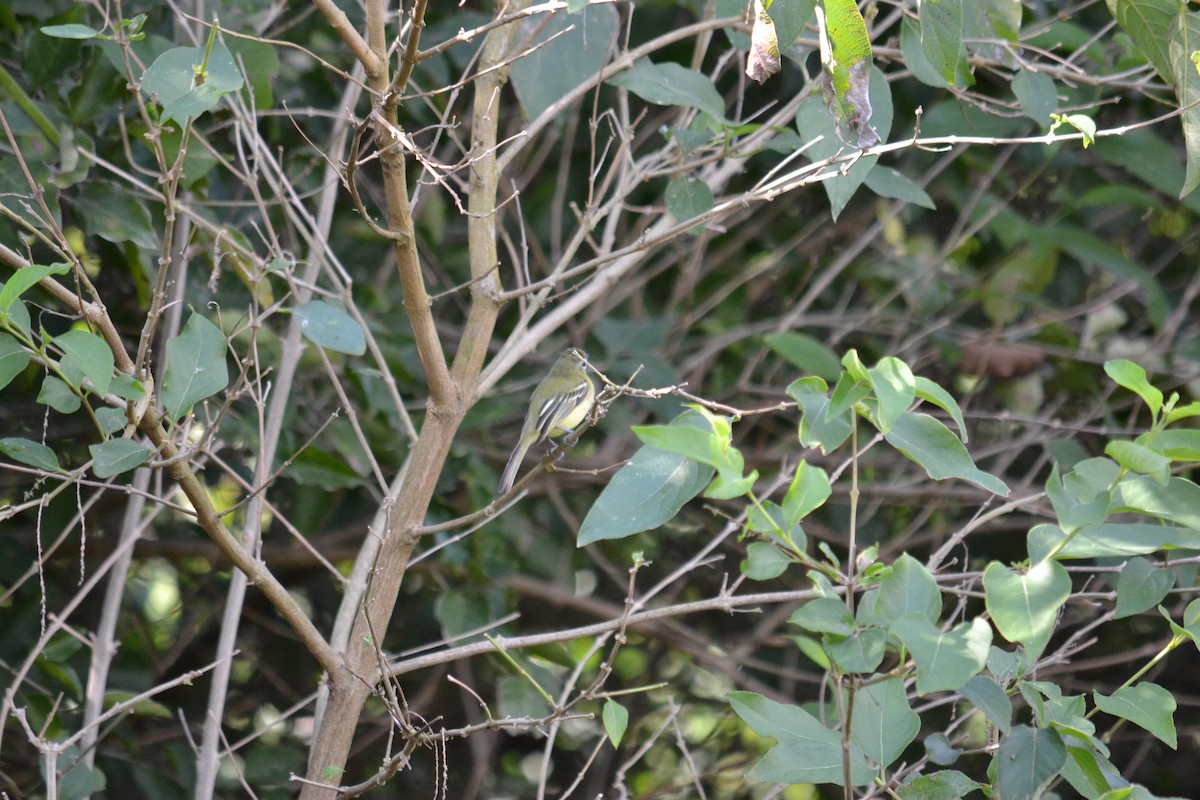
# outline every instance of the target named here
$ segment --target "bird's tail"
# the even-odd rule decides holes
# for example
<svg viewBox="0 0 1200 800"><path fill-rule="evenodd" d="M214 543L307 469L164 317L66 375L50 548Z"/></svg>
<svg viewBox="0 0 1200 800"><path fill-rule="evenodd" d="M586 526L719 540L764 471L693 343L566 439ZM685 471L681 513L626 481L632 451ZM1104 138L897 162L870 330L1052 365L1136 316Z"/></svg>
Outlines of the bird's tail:
<svg viewBox="0 0 1200 800"><path fill-rule="evenodd" d="M526 453L531 443L527 440L521 442L514 450L509 459L504 470L498 489L498 493L502 495L508 492L514 484L517 472L523 461Z"/></svg>

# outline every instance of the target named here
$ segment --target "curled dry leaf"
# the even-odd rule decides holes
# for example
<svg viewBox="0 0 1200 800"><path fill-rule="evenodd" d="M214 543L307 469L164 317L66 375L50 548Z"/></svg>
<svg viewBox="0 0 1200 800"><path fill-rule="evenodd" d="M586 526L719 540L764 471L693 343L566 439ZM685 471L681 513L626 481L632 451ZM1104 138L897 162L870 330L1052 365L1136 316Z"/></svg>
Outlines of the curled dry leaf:
<svg viewBox="0 0 1200 800"><path fill-rule="evenodd" d="M751 48L747 57L746 75L760 84L781 69L781 61L776 30L773 22L763 6L761 0L755 0L755 16L751 37Z"/></svg>
<svg viewBox="0 0 1200 800"><path fill-rule="evenodd" d="M974 375L1005 379L1026 375L1037 369L1044 361L1044 353L1026 346L1004 344L987 341L974 341L964 347L959 365L963 372Z"/></svg>

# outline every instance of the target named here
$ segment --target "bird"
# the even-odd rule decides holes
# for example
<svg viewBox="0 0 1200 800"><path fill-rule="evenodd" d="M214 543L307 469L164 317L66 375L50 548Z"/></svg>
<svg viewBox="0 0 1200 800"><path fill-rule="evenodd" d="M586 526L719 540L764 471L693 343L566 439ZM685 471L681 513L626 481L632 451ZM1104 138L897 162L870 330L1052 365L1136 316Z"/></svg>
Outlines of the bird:
<svg viewBox="0 0 1200 800"><path fill-rule="evenodd" d="M572 431L584 420L591 409L595 398L595 386L587 371L587 353L575 348L569 348L560 355L547 375L533 391L520 437L505 467L498 490L501 495L507 493L514 483L517 471L530 447L549 438L556 438Z"/></svg>

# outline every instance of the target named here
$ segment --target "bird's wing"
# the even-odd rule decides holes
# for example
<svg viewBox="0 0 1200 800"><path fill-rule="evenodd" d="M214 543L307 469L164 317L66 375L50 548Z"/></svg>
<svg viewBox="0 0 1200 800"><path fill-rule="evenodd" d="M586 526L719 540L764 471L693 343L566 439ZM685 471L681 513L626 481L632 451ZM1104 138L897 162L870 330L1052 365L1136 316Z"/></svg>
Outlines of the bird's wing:
<svg viewBox="0 0 1200 800"><path fill-rule="evenodd" d="M538 433L538 441L544 440L560 430L560 423L571 415L578 407L587 395L590 387L586 380L582 380L567 392L556 393L545 401L538 410L536 429Z"/></svg>

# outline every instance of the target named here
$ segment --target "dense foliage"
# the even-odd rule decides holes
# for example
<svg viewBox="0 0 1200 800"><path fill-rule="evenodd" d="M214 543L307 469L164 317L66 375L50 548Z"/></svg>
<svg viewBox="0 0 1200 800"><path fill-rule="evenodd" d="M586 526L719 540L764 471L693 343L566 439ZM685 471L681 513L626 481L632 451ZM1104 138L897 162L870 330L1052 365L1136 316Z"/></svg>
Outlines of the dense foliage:
<svg viewBox="0 0 1200 800"><path fill-rule="evenodd" d="M457 4L88 4L40 0L0 8L0 346L0 486L1 775L7 796L324 797L370 792L453 797L1163 797L1193 792L1200 735L1194 664L1198 645L1200 333L1196 320L1200 144L1200 12L1173 0L855 2L831 0ZM586 348L603 390L591 417L564 445L528 458L512 494L494 491L537 380L565 346Z"/></svg>

